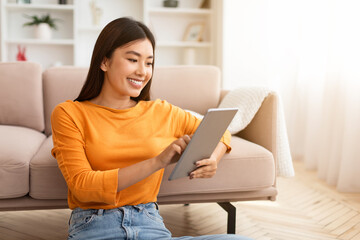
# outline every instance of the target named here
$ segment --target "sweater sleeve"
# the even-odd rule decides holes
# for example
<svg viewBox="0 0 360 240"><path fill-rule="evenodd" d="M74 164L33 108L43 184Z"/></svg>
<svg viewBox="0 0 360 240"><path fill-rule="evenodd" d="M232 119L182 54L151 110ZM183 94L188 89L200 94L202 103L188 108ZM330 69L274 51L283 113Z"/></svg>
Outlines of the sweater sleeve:
<svg viewBox="0 0 360 240"><path fill-rule="evenodd" d="M114 169L105 171L94 171L86 157L85 148L85 144L81 130L78 127L74 118L69 115L68 111L63 108L60 104L52 111L51 120L54 146L51 153L56 158L59 167L67 183L67 185L71 193L78 201L85 202L99 202L114 205L116 204L116 200L118 179L118 169Z"/></svg>
<svg viewBox="0 0 360 240"><path fill-rule="evenodd" d="M232 149L230 144L231 142L231 133L227 130L226 130L220 141L226 145L227 149L226 153L229 153L231 150Z"/></svg>

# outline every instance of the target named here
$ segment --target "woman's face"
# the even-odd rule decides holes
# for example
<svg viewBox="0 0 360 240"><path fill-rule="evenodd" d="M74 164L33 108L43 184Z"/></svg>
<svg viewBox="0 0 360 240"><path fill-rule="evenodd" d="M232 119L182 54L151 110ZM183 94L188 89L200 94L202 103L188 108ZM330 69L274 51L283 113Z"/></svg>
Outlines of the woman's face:
<svg viewBox="0 0 360 240"><path fill-rule="evenodd" d="M119 99L121 98L138 97L145 86L152 76L153 54L153 50L151 42L147 39L141 39L129 43L116 49L113 53L111 59L104 59L101 65L101 69L105 72L103 90L105 90L107 94L113 94L111 96Z"/></svg>

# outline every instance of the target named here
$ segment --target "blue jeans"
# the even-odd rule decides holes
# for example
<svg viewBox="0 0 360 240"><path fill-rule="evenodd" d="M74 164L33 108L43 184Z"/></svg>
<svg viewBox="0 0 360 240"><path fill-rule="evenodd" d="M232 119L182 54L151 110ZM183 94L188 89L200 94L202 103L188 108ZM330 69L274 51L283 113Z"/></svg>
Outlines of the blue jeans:
<svg viewBox="0 0 360 240"><path fill-rule="evenodd" d="M213 239L220 240L225 239L242 240L248 240L248 238L237 235L213 235L194 237L186 237L172 238L171 234L164 224L162 218L159 214L157 203L149 203L147 204L141 204L134 206L126 206L118 208L106 210L102 209L89 209L85 210L77 208L72 211L69 223L69 234L68 239L82 239L86 240L105 239L122 239L155 240L163 239L164 240L175 239L188 240L186 239L203 240Z"/></svg>

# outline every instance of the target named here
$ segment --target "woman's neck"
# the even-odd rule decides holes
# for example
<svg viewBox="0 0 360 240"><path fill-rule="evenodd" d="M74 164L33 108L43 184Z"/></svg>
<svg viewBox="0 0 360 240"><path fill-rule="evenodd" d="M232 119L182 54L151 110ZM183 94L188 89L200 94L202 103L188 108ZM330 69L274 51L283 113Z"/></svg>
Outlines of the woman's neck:
<svg viewBox="0 0 360 240"><path fill-rule="evenodd" d="M115 109L120 109L118 110L125 109L127 109L136 106L137 102L136 101L131 99L130 97L122 99L114 99L107 97L105 97L100 94L100 95L90 100L92 103L103 106Z"/></svg>

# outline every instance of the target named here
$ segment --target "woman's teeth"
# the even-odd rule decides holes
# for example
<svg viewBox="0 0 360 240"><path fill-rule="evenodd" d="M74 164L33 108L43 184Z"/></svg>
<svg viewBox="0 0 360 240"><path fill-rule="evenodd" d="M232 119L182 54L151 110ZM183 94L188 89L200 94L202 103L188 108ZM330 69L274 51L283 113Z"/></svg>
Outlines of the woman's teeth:
<svg viewBox="0 0 360 240"><path fill-rule="evenodd" d="M128 80L133 83L137 85L142 85L142 81L140 81L132 79L129 78Z"/></svg>

